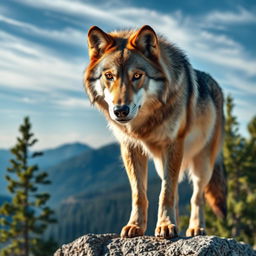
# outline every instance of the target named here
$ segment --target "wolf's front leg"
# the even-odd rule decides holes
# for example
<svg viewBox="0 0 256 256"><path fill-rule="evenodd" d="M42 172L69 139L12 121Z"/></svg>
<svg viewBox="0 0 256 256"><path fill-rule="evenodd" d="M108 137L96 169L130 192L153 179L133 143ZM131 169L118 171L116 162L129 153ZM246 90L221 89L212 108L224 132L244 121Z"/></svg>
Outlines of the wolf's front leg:
<svg viewBox="0 0 256 256"><path fill-rule="evenodd" d="M147 187L147 157L143 153L141 148L129 145L122 143L121 148L122 158L128 175L131 187L132 195L132 209L129 222L126 226L124 226L121 232L121 237L131 237L140 236L144 234L146 230L147 218L147 214L148 202L146 193Z"/></svg>
<svg viewBox="0 0 256 256"><path fill-rule="evenodd" d="M162 150L160 154L154 156L154 161L156 169L158 173L162 180L161 190L159 199L158 218L157 225L155 231L155 236L167 238L170 238L178 236L178 232L176 220L176 207L178 180L182 157L183 156L182 149L182 145L181 141L171 145Z"/></svg>

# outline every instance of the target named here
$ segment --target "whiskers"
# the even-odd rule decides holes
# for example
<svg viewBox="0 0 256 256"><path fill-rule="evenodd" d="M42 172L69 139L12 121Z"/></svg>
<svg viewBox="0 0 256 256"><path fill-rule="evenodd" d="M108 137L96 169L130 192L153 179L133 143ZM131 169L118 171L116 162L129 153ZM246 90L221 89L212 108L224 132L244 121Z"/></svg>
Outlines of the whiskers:
<svg viewBox="0 0 256 256"><path fill-rule="evenodd" d="M137 105L135 103L132 107L131 112L133 112L137 110Z"/></svg>

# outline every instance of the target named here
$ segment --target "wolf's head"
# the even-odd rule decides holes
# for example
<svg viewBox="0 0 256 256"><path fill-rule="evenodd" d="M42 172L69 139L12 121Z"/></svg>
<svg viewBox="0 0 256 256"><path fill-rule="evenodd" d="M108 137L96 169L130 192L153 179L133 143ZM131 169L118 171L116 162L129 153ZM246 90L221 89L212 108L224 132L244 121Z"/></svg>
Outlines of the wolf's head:
<svg viewBox="0 0 256 256"><path fill-rule="evenodd" d="M85 83L87 92L92 102L95 102L103 108L107 108L110 118L119 123L127 123L137 117L139 113L149 112L153 104L159 106L167 100L168 94L167 89L168 77L163 67L163 61L160 55L160 46L158 37L152 28L146 25L137 31L123 31L106 33L99 28L95 26L90 29L88 33L88 43L90 62L85 74Z"/></svg>

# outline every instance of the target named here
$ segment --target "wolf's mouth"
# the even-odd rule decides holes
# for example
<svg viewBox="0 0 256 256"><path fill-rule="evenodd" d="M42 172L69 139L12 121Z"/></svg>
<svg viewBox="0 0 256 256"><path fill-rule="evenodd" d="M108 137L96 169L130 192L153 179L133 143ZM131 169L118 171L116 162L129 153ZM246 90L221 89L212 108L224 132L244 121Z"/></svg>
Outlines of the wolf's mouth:
<svg viewBox="0 0 256 256"><path fill-rule="evenodd" d="M116 121L123 124L127 123L132 119L116 119Z"/></svg>

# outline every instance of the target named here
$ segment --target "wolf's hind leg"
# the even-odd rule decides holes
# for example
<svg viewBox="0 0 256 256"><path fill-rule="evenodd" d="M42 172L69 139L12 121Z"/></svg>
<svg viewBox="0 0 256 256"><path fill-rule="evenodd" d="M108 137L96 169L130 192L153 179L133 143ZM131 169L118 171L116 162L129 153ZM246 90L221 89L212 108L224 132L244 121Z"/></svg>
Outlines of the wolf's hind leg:
<svg viewBox="0 0 256 256"><path fill-rule="evenodd" d="M213 166L210 163L210 161L206 151L204 151L194 157L190 171L191 171L191 176L193 184L193 193L191 199L191 213L190 217L189 226L186 232L186 236L190 236L205 235L205 229L204 206L204 192L205 188L208 184L211 178L213 170Z"/></svg>
<svg viewBox="0 0 256 256"><path fill-rule="evenodd" d="M131 237L140 236L144 234L146 230L147 218L147 214L148 202L146 193L147 187L147 158L140 147L131 146L126 144L121 144L121 149L122 157L126 170L129 180L131 186L132 196L132 209L129 221L127 225L123 227L121 233L121 237Z"/></svg>

